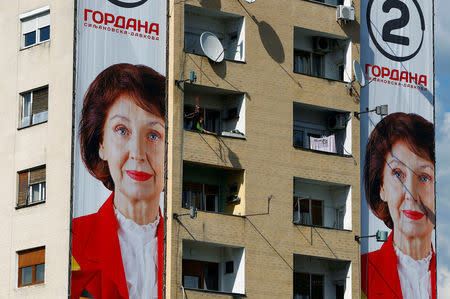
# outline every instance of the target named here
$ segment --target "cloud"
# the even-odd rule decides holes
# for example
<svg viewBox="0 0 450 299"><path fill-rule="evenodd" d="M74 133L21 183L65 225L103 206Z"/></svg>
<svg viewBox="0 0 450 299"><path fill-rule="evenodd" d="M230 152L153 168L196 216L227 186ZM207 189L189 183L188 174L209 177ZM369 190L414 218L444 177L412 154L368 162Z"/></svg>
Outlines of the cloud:
<svg viewBox="0 0 450 299"><path fill-rule="evenodd" d="M450 213L450 151L450 112L446 111L439 95L436 99L436 157L436 202L437 224L436 228L437 238L438 270L438 291L442 299L442 294L450 294L450 220L448 216Z"/></svg>
<svg viewBox="0 0 450 299"><path fill-rule="evenodd" d="M444 266L438 266L437 284L438 286L438 297L443 299L446 295L450 294L450 271L448 267Z"/></svg>
<svg viewBox="0 0 450 299"><path fill-rule="evenodd" d="M445 58L448 58L448 50L450 46L450 18L448 18L448 13L450 10L450 1L446 0L436 0L435 3L435 39L436 59L440 63L435 65L438 67L436 68L444 70L449 69L450 65L450 60Z"/></svg>

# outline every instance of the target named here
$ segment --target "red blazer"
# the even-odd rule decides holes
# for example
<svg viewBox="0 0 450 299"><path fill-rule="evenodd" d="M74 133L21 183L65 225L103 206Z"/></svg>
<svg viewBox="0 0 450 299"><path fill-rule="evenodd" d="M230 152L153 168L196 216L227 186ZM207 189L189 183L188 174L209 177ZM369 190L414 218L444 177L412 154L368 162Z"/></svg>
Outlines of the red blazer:
<svg viewBox="0 0 450 299"><path fill-rule="evenodd" d="M385 242L379 250L365 254L361 256L361 283L362 291L368 299L379 298L388 299L392 298L403 299L400 281L397 268L397 257L394 249L393 240L393 233L391 233L387 242ZM436 299L436 259L434 251L432 251L432 257L430 262L431 282L432 299Z"/></svg>
<svg viewBox="0 0 450 299"><path fill-rule="evenodd" d="M87 297L91 296L96 299L105 298L129 298L122 260L119 241L117 233L118 226L116 218L114 214L113 203L114 194L113 192L97 213L73 219L72 226L72 264L71 287L71 299L77 299L81 297ZM161 216L157 230L158 244L158 298L162 299L163 263L163 247L164 237L163 220Z"/></svg>

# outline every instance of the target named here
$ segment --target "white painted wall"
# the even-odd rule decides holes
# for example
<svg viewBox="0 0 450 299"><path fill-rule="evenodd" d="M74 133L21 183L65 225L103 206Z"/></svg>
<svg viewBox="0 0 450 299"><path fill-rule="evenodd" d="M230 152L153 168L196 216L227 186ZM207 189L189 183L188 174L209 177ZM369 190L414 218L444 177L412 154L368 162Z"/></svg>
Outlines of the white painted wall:
<svg viewBox="0 0 450 299"><path fill-rule="evenodd" d="M3 48L0 61L3 71L0 76L1 103L4 108L0 112L0 120L2 145L0 149L2 160L0 171L0 189L2 193L0 204L0 264L2 268L0 275L0 298L67 298L68 294L70 219L72 114L74 17L74 1L40 0L20 0L13 3L2 1L0 5L1 35L7 42ZM41 204L16 210L18 177L17 172L25 169L46 164L46 202ZM49 85L48 121L34 126L18 130L20 102L19 93L45 85ZM50 6L50 40L21 50L21 30L20 15L46 6ZM45 283L26 287L18 288L18 270L17 251L32 248L46 246L45 265Z"/></svg>
<svg viewBox="0 0 450 299"><path fill-rule="evenodd" d="M352 119L350 116L349 122L348 120L347 125L345 131L344 150L344 154L351 155L352 153Z"/></svg>
<svg viewBox="0 0 450 299"><path fill-rule="evenodd" d="M352 68L352 44L351 40L347 40L347 43L345 57L345 64L344 81L346 82L350 82L352 79L352 73L353 75Z"/></svg>

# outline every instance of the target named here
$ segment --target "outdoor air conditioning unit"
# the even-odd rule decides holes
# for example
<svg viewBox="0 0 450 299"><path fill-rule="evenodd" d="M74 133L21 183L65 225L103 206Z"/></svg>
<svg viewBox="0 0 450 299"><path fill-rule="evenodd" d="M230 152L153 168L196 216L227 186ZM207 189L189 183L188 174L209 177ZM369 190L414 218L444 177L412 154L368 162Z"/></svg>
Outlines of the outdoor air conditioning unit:
<svg viewBox="0 0 450 299"><path fill-rule="evenodd" d="M319 36L314 38L314 51L317 52L323 53L330 52L331 50L331 43L330 39L323 37L319 37Z"/></svg>
<svg viewBox="0 0 450 299"><path fill-rule="evenodd" d="M354 7L342 5L338 5L337 7L336 16L338 20L352 21L355 20L355 12Z"/></svg>
<svg viewBox="0 0 450 299"><path fill-rule="evenodd" d="M328 128L332 130L336 130L345 129L347 124L348 118L346 114L341 114L336 114L329 117L328 122Z"/></svg>

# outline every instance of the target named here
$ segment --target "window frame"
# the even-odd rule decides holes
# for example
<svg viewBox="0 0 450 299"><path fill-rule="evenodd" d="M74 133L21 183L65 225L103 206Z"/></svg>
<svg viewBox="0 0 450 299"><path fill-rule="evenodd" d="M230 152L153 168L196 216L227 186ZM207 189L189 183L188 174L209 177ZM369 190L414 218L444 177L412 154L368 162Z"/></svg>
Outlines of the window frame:
<svg viewBox="0 0 450 299"><path fill-rule="evenodd" d="M22 50L50 41L51 29L50 6L48 5L29 12L24 13L18 16L21 23L21 32L20 30L21 38L20 49ZM34 32L35 32L35 42L30 44L26 45L26 40L25 35ZM49 32L48 39L41 40L41 29L45 28L49 26ZM31 28L27 30L24 29L24 25ZM43 24L39 24L40 20L44 22ZM48 21L44 19L48 17ZM32 24L33 21L36 24Z"/></svg>
<svg viewBox="0 0 450 299"><path fill-rule="evenodd" d="M16 209L19 209L39 204L46 203L46 194L47 190L46 185L47 180L46 169L46 164L44 164L39 166L19 171L17 173L18 180L17 185L17 192ZM27 180L26 195L25 204L20 204L21 188L21 182L20 175L26 173L27 173ZM45 175L45 179L42 181L34 183L30 183L31 172L35 171L39 171L44 169ZM38 185L39 187L38 200L33 202L33 196L32 187Z"/></svg>
<svg viewBox="0 0 450 299"><path fill-rule="evenodd" d="M294 73L320 78L329 79L325 77L324 54L308 51L298 49L294 49ZM305 59L306 63L302 61ZM302 57L299 60L298 57Z"/></svg>
<svg viewBox="0 0 450 299"><path fill-rule="evenodd" d="M18 130L22 129L43 123L46 123L48 120L48 111L49 89L49 85L46 85L26 91L19 94L20 98L19 111L19 119ZM37 92L44 90L45 88L47 91L47 96L46 101L47 109L41 112L33 114L33 110L34 94ZM47 113L47 115L41 120L35 122L33 119L33 116L41 114L42 113ZM30 99L29 102L29 109L27 109L29 114L25 116L25 102L27 98L28 94ZM25 124L23 120L26 119L25 118L29 118Z"/></svg>
<svg viewBox="0 0 450 299"><path fill-rule="evenodd" d="M319 273L299 272L294 272L294 283L293 281L294 289L294 297L296 294L295 290L296 288L296 280L295 282L296 276L304 275L305 276L307 275L309 278L309 296L310 298L314 298L313 295L314 292L313 291L314 288L313 283L313 276L322 278L321 279L321 298L325 298L325 278L324 274Z"/></svg>
<svg viewBox="0 0 450 299"><path fill-rule="evenodd" d="M198 211L203 211L208 212L219 213L220 199L220 185L216 185L203 183L191 182L183 182L182 197L182 207L189 209L192 204L196 207ZM208 196L214 196L214 210L206 208L210 205L207 205L212 201L208 201ZM195 187L202 188L200 192L186 189L183 188L191 187L194 185L198 185ZM207 192L208 190L217 188L217 193ZM196 201L193 203L192 201Z"/></svg>
<svg viewBox="0 0 450 299"><path fill-rule="evenodd" d="M324 200L322 199L318 199L307 197L295 196L294 194L294 208L296 203L297 203L297 208L293 210L295 211L293 212L298 213L299 217L299 219L298 223L294 222L296 224L305 226L326 227L323 225L324 221ZM313 219L316 219L313 214L313 202L318 203L320 203L320 215L316 215L316 216L321 218L320 219L321 224L314 223ZM302 201L307 203L307 210L309 211L302 213ZM302 214L307 214L307 216L306 221L303 220ZM310 223L305 223L308 222Z"/></svg>
<svg viewBox="0 0 450 299"><path fill-rule="evenodd" d="M337 0L338 4L334 5L335 4L326 3L327 0L306 0L304 1L316 3L322 5L332 7L336 7L340 5L345 5L345 0ZM341 2L342 2L342 4L338 3Z"/></svg>
<svg viewBox="0 0 450 299"><path fill-rule="evenodd" d="M30 249L22 250L16 252L17 256L17 288L20 288L40 284L45 284L45 245L40 247ZM32 273L31 283L22 283L22 269L29 268L27 267L31 267ZM43 280L36 281L37 270L37 266L44 265L43 273ZM37 262L32 262L24 263L27 265L22 265L24 259L30 260L37 260Z"/></svg>

